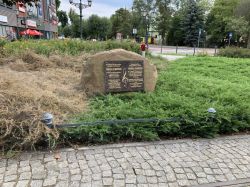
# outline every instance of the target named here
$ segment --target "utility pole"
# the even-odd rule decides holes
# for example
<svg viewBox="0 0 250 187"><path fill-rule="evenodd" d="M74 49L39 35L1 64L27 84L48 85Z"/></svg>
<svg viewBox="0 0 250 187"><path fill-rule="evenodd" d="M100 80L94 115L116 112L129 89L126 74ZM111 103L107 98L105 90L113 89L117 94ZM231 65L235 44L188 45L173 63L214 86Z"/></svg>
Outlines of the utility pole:
<svg viewBox="0 0 250 187"><path fill-rule="evenodd" d="M79 5L80 13L80 37L82 41L82 16L83 18L82 13L82 0L80 0L80 7Z"/></svg>

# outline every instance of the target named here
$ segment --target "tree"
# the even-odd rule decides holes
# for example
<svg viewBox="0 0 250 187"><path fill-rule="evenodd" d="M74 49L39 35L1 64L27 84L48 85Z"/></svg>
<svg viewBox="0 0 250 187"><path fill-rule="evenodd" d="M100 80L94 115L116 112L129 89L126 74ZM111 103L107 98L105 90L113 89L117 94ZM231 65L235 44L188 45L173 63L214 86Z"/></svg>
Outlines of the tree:
<svg viewBox="0 0 250 187"><path fill-rule="evenodd" d="M57 16L59 20L59 21L61 24L63 28L68 24L68 17L66 11L57 11Z"/></svg>
<svg viewBox="0 0 250 187"><path fill-rule="evenodd" d="M237 7L236 8L236 14L237 16L241 16L245 18L249 23L250 21L250 1L248 0L240 0L240 1Z"/></svg>
<svg viewBox="0 0 250 187"><path fill-rule="evenodd" d="M139 18L139 26L138 24L139 31L145 34L146 34L146 31L149 32L151 28L152 29L154 28L155 24L156 8L156 4L155 6L156 1L154 0L134 0L132 10L133 8L133 15L136 15L137 18Z"/></svg>
<svg viewBox="0 0 250 187"><path fill-rule="evenodd" d="M162 37L162 40L166 42L166 37L168 32L170 28L170 23L171 19L172 9L170 6L171 0L156 0L156 6L158 11L158 15L157 15L155 23L157 31L159 32Z"/></svg>
<svg viewBox="0 0 250 187"><path fill-rule="evenodd" d="M243 23L245 20L245 33L247 33L248 37L247 47L250 48L250 1L248 0L241 0L238 5L236 9L236 16L240 17L241 20L242 18Z"/></svg>
<svg viewBox="0 0 250 187"><path fill-rule="evenodd" d="M171 20L170 25L170 26L168 34L168 43L172 45L180 45L178 46L184 45L184 41L183 38L185 37L185 33L183 32L182 25L181 23L184 18L184 15L181 10L178 10L174 15Z"/></svg>
<svg viewBox="0 0 250 187"><path fill-rule="evenodd" d="M62 29L62 33L63 33L65 37L72 37L73 33L72 32L72 27L68 25L66 26Z"/></svg>
<svg viewBox="0 0 250 187"><path fill-rule="evenodd" d="M208 16L206 23L206 28L209 38L209 44L220 45L220 46L224 45L224 39L228 37L228 32L232 31L231 30L230 23L233 18L235 14L235 8L239 2L239 0L215 0L214 5L211 11Z"/></svg>
<svg viewBox="0 0 250 187"><path fill-rule="evenodd" d="M60 0L55 0L56 6L56 10L57 12L60 6L61 2Z"/></svg>
<svg viewBox="0 0 250 187"><path fill-rule="evenodd" d="M249 30L248 22L243 18L245 17L240 17L238 18L236 17L231 19L228 27L229 27L231 31L233 31L235 36L234 37L236 42L237 40L237 45L239 45L239 40L243 40L247 39Z"/></svg>
<svg viewBox="0 0 250 187"><path fill-rule="evenodd" d="M112 25L111 34L112 36L116 36L116 33L122 33L123 36L131 36L133 27L132 20L132 16L130 12L126 9L122 8L120 8L111 16L110 20Z"/></svg>
<svg viewBox="0 0 250 187"><path fill-rule="evenodd" d="M201 6L205 12L205 14L209 13L211 10L214 4L214 1L216 0L198 0L199 7L200 6Z"/></svg>
<svg viewBox="0 0 250 187"><path fill-rule="evenodd" d="M183 31L185 34L184 39L184 43L189 46L197 46L199 35L199 30L203 30L204 28L204 11L198 4L195 0L190 0L189 3L186 8L185 12L185 16L182 22L182 27Z"/></svg>
<svg viewBox="0 0 250 187"><path fill-rule="evenodd" d="M100 18L100 17L96 15L91 15L87 21L87 25L88 37L101 40L105 40L107 37L109 31L111 27L111 25L108 19L106 18Z"/></svg>
<svg viewBox="0 0 250 187"><path fill-rule="evenodd" d="M80 19L79 15L72 9L70 9L69 14L68 13L71 24L71 36L75 38L81 37L80 36L80 26L79 28ZM82 27L84 28L84 26ZM86 29L82 29L84 30ZM84 36L84 33L83 34Z"/></svg>

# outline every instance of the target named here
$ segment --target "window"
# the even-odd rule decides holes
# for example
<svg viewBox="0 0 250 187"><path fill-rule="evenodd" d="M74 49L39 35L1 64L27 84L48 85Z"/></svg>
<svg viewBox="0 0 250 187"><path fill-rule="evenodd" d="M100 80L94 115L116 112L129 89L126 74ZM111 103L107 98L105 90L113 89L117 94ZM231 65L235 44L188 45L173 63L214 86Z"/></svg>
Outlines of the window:
<svg viewBox="0 0 250 187"><path fill-rule="evenodd" d="M1 37L5 36L3 34L3 29L1 25L0 28L0 37Z"/></svg>
<svg viewBox="0 0 250 187"><path fill-rule="evenodd" d="M37 9L38 13L38 17L41 18L43 17L43 7L41 1L38 3Z"/></svg>
<svg viewBox="0 0 250 187"><path fill-rule="evenodd" d="M2 37L6 37L7 36L7 32L10 31L11 27L5 26L1 25L3 26L0 26L0 36Z"/></svg>
<svg viewBox="0 0 250 187"><path fill-rule="evenodd" d="M27 5L29 4L25 5L27 6L27 12L29 17L37 17L38 15L38 13L37 8L33 2L32 1L32 6Z"/></svg>

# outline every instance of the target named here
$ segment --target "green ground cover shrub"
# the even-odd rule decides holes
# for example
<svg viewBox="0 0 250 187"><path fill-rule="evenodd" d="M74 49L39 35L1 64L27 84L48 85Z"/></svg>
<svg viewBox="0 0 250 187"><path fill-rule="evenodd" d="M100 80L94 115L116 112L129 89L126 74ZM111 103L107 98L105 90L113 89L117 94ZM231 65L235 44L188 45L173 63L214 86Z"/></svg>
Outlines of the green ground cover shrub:
<svg viewBox="0 0 250 187"><path fill-rule="evenodd" d="M7 43L8 41L4 39L0 39L0 54L1 56L4 55L4 47Z"/></svg>
<svg viewBox="0 0 250 187"><path fill-rule="evenodd" d="M219 54L217 55L221 56L235 58L250 58L250 49L245 48L233 47L226 47L228 48L221 49L219 50Z"/></svg>
<svg viewBox="0 0 250 187"><path fill-rule="evenodd" d="M143 118L180 118L181 120L177 122L167 123L153 123L118 125L100 125L92 127L83 127L68 129L61 133L61 139L73 142L104 143L125 140L156 140L162 137L212 137L218 134L230 133L249 130L250 126L250 60L246 59L233 59L221 57L188 57L168 64L162 59L154 59L153 62L156 63L159 70L159 77L156 90L152 93L138 93L118 94L96 97L91 99L89 111L77 117L74 121L75 122L120 119ZM207 109L211 107L215 108L217 112L215 116L207 113Z"/></svg>
<svg viewBox="0 0 250 187"><path fill-rule="evenodd" d="M70 40L20 40L22 41L17 41L5 44L4 51L5 49L6 54L20 54L24 52L24 51L31 50L38 54L40 54L48 56L52 54L61 54L74 55L78 55L84 52L91 53L95 53L101 51L109 50L113 49L120 48L138 53L140 53L140 46L137 44L130 41L126 41L120 42L116 41L112 41L94 42L90 41Z"/></svg>

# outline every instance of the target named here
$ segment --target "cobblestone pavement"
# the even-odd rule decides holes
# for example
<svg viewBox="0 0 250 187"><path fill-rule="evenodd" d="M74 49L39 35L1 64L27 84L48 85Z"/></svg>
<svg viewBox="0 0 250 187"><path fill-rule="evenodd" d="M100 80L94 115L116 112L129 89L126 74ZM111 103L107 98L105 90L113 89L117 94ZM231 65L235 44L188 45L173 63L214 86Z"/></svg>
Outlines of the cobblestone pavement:
<svg viewBox="0 0 250 187"><path fill-rule="evenodd" d="M103 186L125 186L129 187L136 186L140 187L145 186L160 186L164 187L187 186L218 182L231 181L250 178L250 135L241 135L243 136L226 137L207 140L174 140L149 143L140 143L122 144L91 147L84 147L77 150L68 149L60 150L56 153L40 152L23 153L18 159L1 159L0 164L0 186L7 187L21 187L30 186L34 187L51 186L64 187L68 186L73 187L86 187L90 186L94 187Z"/></svg>

